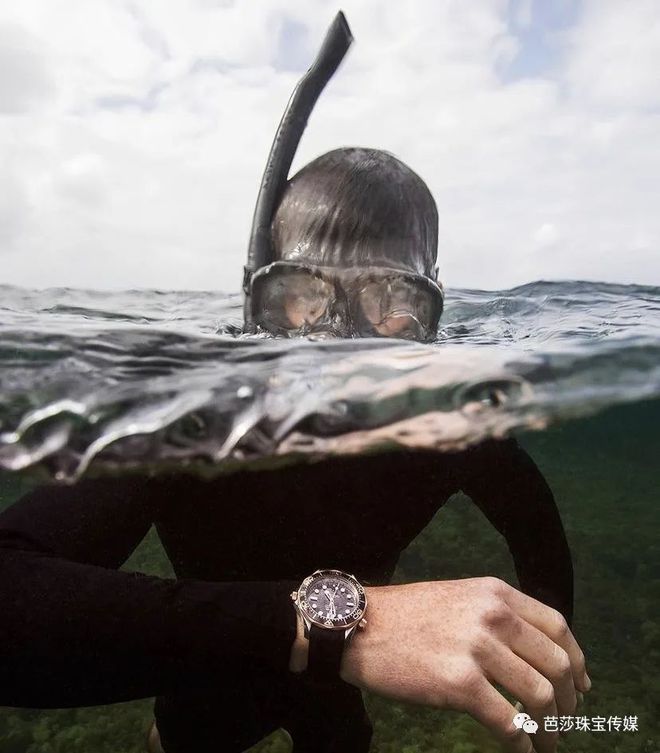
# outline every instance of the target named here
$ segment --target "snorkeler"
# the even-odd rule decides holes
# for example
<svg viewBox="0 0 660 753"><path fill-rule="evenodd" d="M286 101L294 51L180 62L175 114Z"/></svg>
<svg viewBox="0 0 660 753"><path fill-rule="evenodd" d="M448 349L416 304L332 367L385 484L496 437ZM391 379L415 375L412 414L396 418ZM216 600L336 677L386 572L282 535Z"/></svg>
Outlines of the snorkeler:
<svg viewBox="0 0 660 753"><path fill-rule="evenodd" d="M281 726L290 732L296 751L368 751L371 731L360 688L401 700L467 711L489 727L513 752L528 753L531 737L511 723L516 709L494 686L500 685L520 699L532 717L574 713L577 690L588 690L584 658L571 633L573 590L570 553L552 493L535 465L513 439L488 441L457 453L398 449L377 455L332 458L319 463L258 471L241 471L208 481L179 471L160 476L87 479L72 487L42 486L0 514L0 704L33 707L89 706L157 695L151 749L169 753L242 751ZM261 193L245 278L247 326L280 335L389 336L431 341L442 310L443 292L436 279L437 210L423 180L393 156L373 149L340 149L317 158L289 181L285 178L298 141L285 130L275 142L286 145L289 156L272 153ZM388 586L399 556L451 495L462 489L506 538L523 593L492 577ZM118 571L153 523L178 577L175 581ZM534 738L536 753L554 751L557 734L540 732Z"/></svg>
<svg viewBox="0 0 660 753"><path fill-rule="evenodd" d="M443 304L443 288L436 282L437 206L424 182L407 166L389 153L371 149L343 148L324 154L301 169L287 184L272 221L272 258L251 276L246 298L251 323L276 335L293 336L316 334L339 337L395 337L421 341L435 340Z"/></svg>

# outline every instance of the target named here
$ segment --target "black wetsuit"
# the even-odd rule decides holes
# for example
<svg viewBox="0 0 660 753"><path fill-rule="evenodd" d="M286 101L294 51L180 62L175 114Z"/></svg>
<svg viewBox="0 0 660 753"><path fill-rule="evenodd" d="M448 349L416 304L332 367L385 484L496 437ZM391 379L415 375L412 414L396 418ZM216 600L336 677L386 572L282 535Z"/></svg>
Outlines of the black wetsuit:
<svg viewBox="0 0 660 753"><path fill-rule="evenodd" d="M240 751L281 725L291 731L297 751L367 750L370 731L359 690L345 684L319 689L287 671L296 616L289 595L303 577L319 567L336 567L352 573L365 584L387 583L402 551L453 493L463 489L507 539L523 591L559 609L571 622L573 594L572 565L561 521L551 491L532 461L514 440L492 441L462 452L400 451L370 456L348 457L268 471L243 471L208 482L187 475L86 480L74 487L39 487L0 515L0 705L46 707L93 705L157 695L156 717L167 752ZM118 570L154 522L179 579L171 581Z"/></svg>

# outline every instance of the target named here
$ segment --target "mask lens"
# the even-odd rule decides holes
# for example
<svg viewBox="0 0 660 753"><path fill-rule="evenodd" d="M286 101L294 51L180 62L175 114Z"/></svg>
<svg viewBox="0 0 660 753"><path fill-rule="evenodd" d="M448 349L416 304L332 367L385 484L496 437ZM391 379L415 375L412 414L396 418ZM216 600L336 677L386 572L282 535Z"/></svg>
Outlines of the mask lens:
<svg viewBox="0 0 660 753"><path fill-rule="evenodd" d="M273 325L277 328L287 330L295 330L313 326L321 321L328 311L329 304L334 296L334 287L313 274L302 271L292 271L274 275L263 281L261 288L260 302L261 316L265 325Z"/></svg>
<svg viewBox="0 0 660 753"><path fill-rule="evenodd" d="M432 327L434 304L431 292L425 288L405 279L389 279L368 282L361 290L359 300L362 314L367 323L379 335L415 339L425 338Z"/></svg>

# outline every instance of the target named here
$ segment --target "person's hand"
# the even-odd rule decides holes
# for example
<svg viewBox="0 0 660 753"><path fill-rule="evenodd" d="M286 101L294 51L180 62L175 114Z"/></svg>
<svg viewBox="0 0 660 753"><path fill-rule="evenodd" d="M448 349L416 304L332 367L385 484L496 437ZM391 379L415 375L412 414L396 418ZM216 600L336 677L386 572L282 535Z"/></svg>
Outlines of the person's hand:
<svg viewBox="0 0 660 753"><path fill-rule="evenodd" d="M586 673L584 656L561 613L520 592L499 579L486 577L449 581L416 583L407 585L367 588L367 628L358 631L345 649L340 675L347 682L397 700L467 712L490 729L504 744L506 749L518 753L550 753L556 749L558 733L545 732L543 716L573 715L576 707L576 690L588 691L592 685ZM526 712L538 723L538 731L531 736L514 725L513 720L518 710L495 688L496 683L522 701Z"/></svg>

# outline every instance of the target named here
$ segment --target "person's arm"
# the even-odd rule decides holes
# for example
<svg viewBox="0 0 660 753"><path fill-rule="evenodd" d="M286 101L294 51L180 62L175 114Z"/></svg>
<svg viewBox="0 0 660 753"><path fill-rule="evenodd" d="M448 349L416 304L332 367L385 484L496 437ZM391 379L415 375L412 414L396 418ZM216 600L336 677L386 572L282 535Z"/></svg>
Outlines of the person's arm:
<svg viewBox="0 0 660 753"><path fill-rule="evenodd" d="M514 439L487 441L466 451L462 468L462 489L470 497L496 529L504 536L514 561L516 571L522 591L540 601L560 611L570 626L573 618L573 569L571 555L560 516L552 492L541 473L529 456Z"/></svg>
<svg viewBox="0 0 660 753"><path fill-rule="evenodd" d="M367 588L366 628L358 630L344 651L340 674L345 681L396 700L467 712L491 730L512 753L555 753L559 733L544 730L543 717L575 714L578 692L587 692L592 684L586 673L584 656L561 613L524 594L497 578L485 577ZM503 695L502 688L521 700L525 710L540 727L531 741L530 730L517 728L513 720L519 710ZM303 672L307 665L308 645L301 623L289 666L293 672Z"/></svg>
<svg viewBox="0 0 660 753"><path fill-rule="evenodd" d="M295 633L295 617L288 594L297 583L217 583L185 579L176 581L117 571L146 533L155 514L145 482L137 479L95 479L70 487L44 486L30 493L0 515L0 705L43 707L94 705L163 694L190 684L202 685L215 682L230 662L255 661L286 670Z"/></svg>

